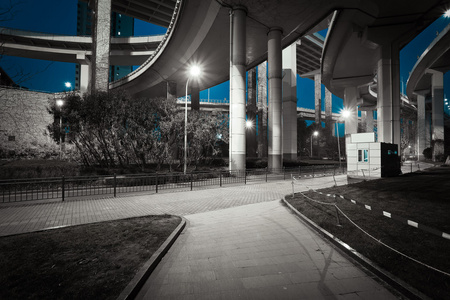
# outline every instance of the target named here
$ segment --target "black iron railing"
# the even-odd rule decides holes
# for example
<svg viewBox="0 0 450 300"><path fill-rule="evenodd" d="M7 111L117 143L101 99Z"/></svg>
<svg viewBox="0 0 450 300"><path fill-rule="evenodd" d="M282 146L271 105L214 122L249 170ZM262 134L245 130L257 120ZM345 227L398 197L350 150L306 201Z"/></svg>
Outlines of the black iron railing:
<svg viewBox="0 0 450 300"><path fill-rule="evenodd" d="M219 187L236 184L246 184L250 182L267 182L273 180L290 180L292 175L300 178L308 177L329 176L341 174L345 174L346 170L335 165L315 165L290 168L285 168L278 170L258 169L250 169L243 171L217 171L205 172L157 174L116 175L108 176L90 176L29 179L0 180L0 202L10 202L29 201L49 199L60 199L64 202L65 198L99 195L111 195L115 197L119 194L141 192L149 192L156 193L166 190L172 190L187 191L215 186Z"/></svg>

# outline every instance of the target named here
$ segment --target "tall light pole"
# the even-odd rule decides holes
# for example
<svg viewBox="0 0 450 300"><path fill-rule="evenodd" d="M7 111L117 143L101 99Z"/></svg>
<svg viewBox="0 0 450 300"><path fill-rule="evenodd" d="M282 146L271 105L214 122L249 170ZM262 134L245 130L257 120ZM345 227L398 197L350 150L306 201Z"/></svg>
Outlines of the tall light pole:
<svg viewBox="0 0 450 300"><path fill-rule="evenodd" d="M314 131L312 135L311 136L311 151L310 153L312 158L313 150L313 138L314 136L318 136L319 132L318 131Z"/></svg>
<svg viewBox="0 0 450 300"><path fill-rule="evenodd" d="M60 161L62 158L62 107L64 103L65 102L61 99L57 99L59 100L56 100L56 104L59 108L60 116L59 115L60 121L60 126L59 131L60 129L59 136L59 140L60 144L59 155Z"/></svg>
<svg viewBox="0 0 450 300"><path fill-rule="evenodd" d="M197 66L192 66L190 69L188 78L186 83L185 104L185 116L184 145L184 174L186 174L187 170L187 107L188 87L189 81L191 77L197 77L199 76L201 71L199 67Z"/></svg>

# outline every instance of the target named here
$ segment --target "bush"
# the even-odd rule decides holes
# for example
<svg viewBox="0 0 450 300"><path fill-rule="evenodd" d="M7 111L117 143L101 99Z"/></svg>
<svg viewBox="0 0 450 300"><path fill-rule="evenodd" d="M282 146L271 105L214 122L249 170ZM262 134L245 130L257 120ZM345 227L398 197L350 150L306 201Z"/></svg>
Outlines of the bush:
<svg viewBox="0 0 450 300"><path fill-rule="evenodd" d="M433 148L429 147L423 150L423 154L426 159L432 159L432 149Z"/></svg>
<svg viewBox="0 0 450 300"><path fill-rule="evenodd" d="M10 161L0 166L0 179L10 179L33 178L42 178L68 176L80 176L80 169L78 165L74 163L57 160L17 160L15 161Z"/></svg>

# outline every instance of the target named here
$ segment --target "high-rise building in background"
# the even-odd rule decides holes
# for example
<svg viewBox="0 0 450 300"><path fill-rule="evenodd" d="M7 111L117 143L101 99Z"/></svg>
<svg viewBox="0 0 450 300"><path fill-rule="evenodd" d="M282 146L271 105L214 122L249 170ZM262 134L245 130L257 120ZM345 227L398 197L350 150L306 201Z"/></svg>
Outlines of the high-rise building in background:
<svg viewBox="0 0 450 300"><path fill-rule="evenodd" d="M134 35L134 18L113 12L111 18L111 37L128 37ZM91 36L92 32L92 11L89 7L87 2L78 1L77 10L77 36ZM133 70L133 66L112 66L111 64L109 72L109 81L111 82L119 79L129 74ZM80 86L80 65L76 63L75 80L75 90L79 90Z"/></svg>

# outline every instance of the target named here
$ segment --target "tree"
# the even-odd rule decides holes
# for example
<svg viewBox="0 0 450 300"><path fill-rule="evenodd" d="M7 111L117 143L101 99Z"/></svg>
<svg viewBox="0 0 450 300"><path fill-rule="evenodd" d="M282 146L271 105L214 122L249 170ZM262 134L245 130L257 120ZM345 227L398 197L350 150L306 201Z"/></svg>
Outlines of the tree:
<svg viewBox="0 0 450 300"><path fill-rule="evenodd" d="M158 169L163 162L172 165L177 159L177 153L181 153L184 149L184 112L178 109L175 99L155 98L157 99L131 98L124 92L103 92L81 95L74 93L66 94L65 103L60 109L51 102L49 112L55 116L55 122L49 125L49 129L54 140L58 141L61 134L65 134L65 141L75 145L80 161L87 165L99 165L105 167L121 166L136 164L143 167L149 162L154 162L158 164ZM190 111L188 120L189 160L196 162L208 155L216 155L219 135L223 141L228 139L228 120L222 115L214 116L209 113ZM60 131L59 118L62 117L62 132Z"/></svg>

